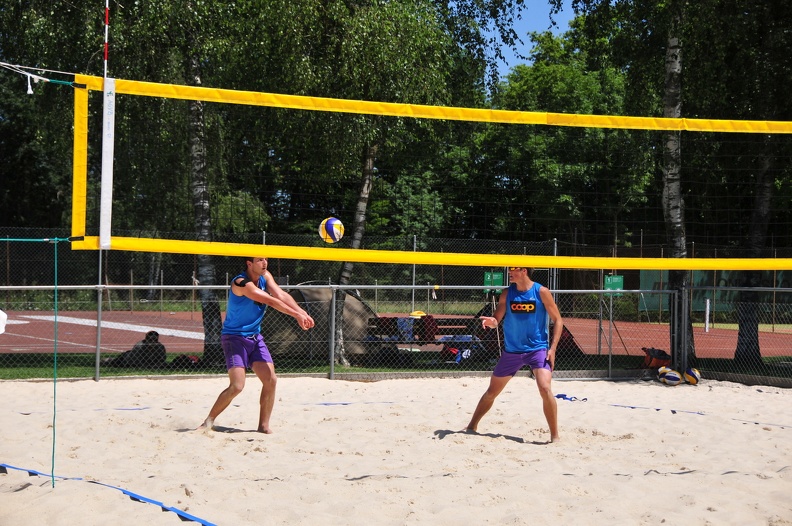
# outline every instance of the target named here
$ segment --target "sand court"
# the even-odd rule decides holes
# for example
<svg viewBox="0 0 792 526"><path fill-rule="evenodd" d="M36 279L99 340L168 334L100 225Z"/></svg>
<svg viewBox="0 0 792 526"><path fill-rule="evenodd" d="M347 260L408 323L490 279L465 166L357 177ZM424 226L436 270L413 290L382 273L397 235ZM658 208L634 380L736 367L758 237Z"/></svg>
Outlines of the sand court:
<svg viewBox="0 0 792 526"><path fill-rule="evenodd" d="M487 384L487 377L402 379L362 382L308 378L280 378L272 423L274 435L255 434L260 383L249 375L247 388L217 420L215 431L194 431L227 381L224 377L181 379L116 379L48 382L0 381L2 441L0 463L8 466L0 477L0 523L6 526L31 524L180 524L184 518L205 524L564 524L571 523L602 524L792 524L792 390L704 380L700 385L671 387L648 381L554 381L562 441L551 445L534 380L522 375L512 380L474 434L461 433ZM51 479L54 435L54 487Z"/></svg>

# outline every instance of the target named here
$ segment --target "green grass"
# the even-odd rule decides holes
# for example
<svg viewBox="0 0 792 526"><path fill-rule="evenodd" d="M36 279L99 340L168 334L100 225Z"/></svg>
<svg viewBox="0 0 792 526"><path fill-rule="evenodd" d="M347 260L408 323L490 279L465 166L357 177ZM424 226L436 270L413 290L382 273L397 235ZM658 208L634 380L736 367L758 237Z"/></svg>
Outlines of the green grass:
<svg viewBox="0 0 792 526"><path fill-rule="evenodd" d="M11 379L53 378L54 359L52 354L13 354L11 355L0 355L0 379L6 380ZM68 378L93 377L92 363L93 355L64 355L58 357L58 376Z"/></svg>
<svg viewBox="0 0 792 526"><path fill-rule="evenodd" d="M15 353L13 354L0 354L0 380L54 378L53 368L55 364L54 355L50 353ZM57 378L93 378L95 374L95 353L63 353L57 355ZM182 368L122 368L100 367L100 375L105 377L120 376L154 376L182 374L189 370ZM210 374L225 373L225 367L219 367L202 368L188 371ZM177 355L173 354L168 356L169 362Z"/></svg>
<svg viewBox="0 0 792 526"><path fill-rule="evenodd" d="M397 366L386 361L376 362L372 360L365 364L349 366L337 365L333 367L334 373L392 373L462 371L491 371L494 365L493 357L464 360L460 364L443 362L439 353L429 352L406 353L408 362L403 361ZM706 378L708 372L719 372L792 379L792 356L765 358L762 365L749 365L729 359L698 359L696 365ZM27 354L0 354L0 380L53 379L53 354L31 353ZM610 367L614 370L639 370L643 362L643 356L612 356L603 355L561 360L557 365L557 371L578 370L606 370ZM207 367L166 369L162 368L118 368L100 367L100 377L128 376L157 377L187 374L225 374L225 367L221 365ZM57 378L93 378L95 374L95 357L94 353L78 354L58 354ZM330 374L330 368L325 357L308 358L296 356L279 356L275 355L276 368L279 374Z"/></svg>

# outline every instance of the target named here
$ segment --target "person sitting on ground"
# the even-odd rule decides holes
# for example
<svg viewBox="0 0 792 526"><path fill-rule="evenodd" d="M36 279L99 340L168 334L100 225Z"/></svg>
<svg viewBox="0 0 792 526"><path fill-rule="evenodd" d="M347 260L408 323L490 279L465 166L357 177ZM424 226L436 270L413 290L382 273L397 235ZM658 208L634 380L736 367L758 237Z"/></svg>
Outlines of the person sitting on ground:
<svg viewBox="0 0 792 526"><path fill-rule="evenodd" d="M166 365L166 348L159 340L159 335L157 331L152 330L147 332L143 340L136 343L131 350L125 352L114 358L109 359L103 363L103 365L113 367L161 367Z"/></svg>

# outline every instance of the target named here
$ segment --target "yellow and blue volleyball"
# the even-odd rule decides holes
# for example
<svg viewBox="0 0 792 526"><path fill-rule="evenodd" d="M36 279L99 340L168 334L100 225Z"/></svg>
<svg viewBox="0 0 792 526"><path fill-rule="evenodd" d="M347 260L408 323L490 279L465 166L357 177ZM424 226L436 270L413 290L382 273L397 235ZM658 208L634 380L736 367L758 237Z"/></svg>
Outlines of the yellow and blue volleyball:
<svg viewBox="0 0 792 526"><path fill-rule="evenodd" d="M666 373L670 372L674 372L672 368L665 366L663 366L658 368L657 373L658 378L662 378Z"/></svg>
<svg viewBox="0 0 792 526"><path fill-rule="evenodd" d="M334 217L328 217L320 223L318 231L321 239L327 243L336 243L344 236L344 227L342 222L338 219Z"/></svg>
<svg viewBox="0 0 792 526"><path fill-rule="evenodd" d="M683 381L680 373L674 370L671 370L666 372L660 377L660 381L665 384L674 386L679 384Z"/></svg>
<svg viewBox="0 0 792 526"><path fill-rule="evenodd" d="M695 368L689 368L684 372L684 377L685 381L692 385L697 385L701 380L701 375L699 371Z"/></svg>

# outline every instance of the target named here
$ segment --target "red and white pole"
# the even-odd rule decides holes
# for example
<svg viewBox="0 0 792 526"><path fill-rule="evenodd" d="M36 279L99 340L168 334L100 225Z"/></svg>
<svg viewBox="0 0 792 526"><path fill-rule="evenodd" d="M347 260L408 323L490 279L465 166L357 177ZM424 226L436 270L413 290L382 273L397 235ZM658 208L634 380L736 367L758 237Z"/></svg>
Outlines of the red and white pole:
<svg viewBox="0 0 792 526"><path fill-rule="evenodd" d="M100 258L101 251L110 249L113 183L114 135L115 113L115 79L107 76L107 66L109 50L108 40L109 26L109 0L105 0L106 4L105 13L105 38L103 92L104 96L101 176L100 211L100 226L99 230L100 246Z"/></svg>
<svg viewBox="0 0 792 526"><path fill-rule="evenodd" d="M109 0L106 0L105 5L105 24L104 47L104 77L107 77L108 69L108 64L109 44L108 40L109 32Z"/></svg>

